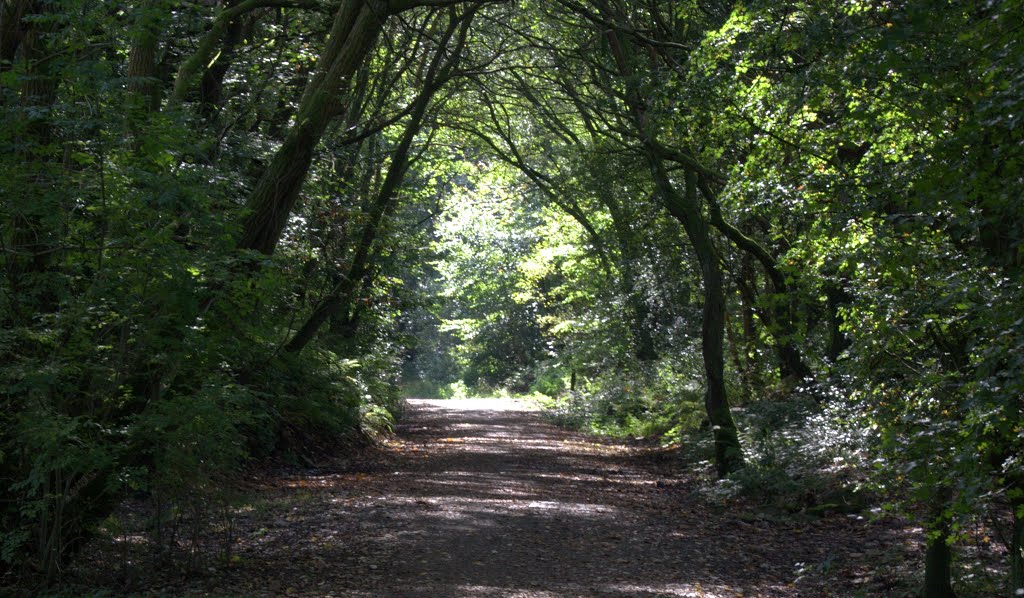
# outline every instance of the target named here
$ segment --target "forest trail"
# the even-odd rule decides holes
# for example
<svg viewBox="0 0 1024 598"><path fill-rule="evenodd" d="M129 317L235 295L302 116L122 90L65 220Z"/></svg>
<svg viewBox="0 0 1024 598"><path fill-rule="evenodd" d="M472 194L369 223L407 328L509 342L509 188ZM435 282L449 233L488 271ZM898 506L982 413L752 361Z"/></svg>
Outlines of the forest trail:
<svg viewBox="0 0 1024 598"><path fill-rule="evenodd" d="M550 597L577 596L842 596L861 590L875 596L885 582L864 567L864 554L892 547L896 536L884 540L885 529L843 516L799 522L761 520L709 505L697 492L692 473L680 472L678 463L658 464L645 449L567 431L551 425L524 403L509 399L434 400L412 399L396 435L373 460L338 472L312 471L268 481L258 492L259 500L236 517L236 540L231 566L212 566L184 585L150 585L142 594L211 596Z"/></svg>
<svg viewBox="0 0 1024 598"><path fill-rule="evenodd" d="M524 403L505 399L479 399L458 401L410 400L410 415L399 431L400 468L385 476L379 491L388 497L378 516L392 523L392 540L380 542L383 574L372 579L376 585L365 595L390 596L716 596L792 594L793 562L815 560L814 551L799 550L788 537L756 534L754 526L708 519L708 514L689 508L685 480L670 480L639 468L636 451L619 443L572 433L546 423ZM787 564L777 557L780 550L792 557Z"/></svg>

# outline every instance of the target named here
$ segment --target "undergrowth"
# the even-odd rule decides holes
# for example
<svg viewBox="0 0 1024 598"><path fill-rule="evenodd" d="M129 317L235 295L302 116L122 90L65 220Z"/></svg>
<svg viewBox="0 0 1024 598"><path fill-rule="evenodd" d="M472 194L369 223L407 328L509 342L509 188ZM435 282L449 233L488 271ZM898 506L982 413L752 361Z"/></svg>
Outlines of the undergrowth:
<svg viewBox="0 0 1024 598"><path fill-rule="evenodd" d="M832 512L861 513L876 499L865 479L867 446L863 431L857 429L840 401L818 402L808 395L793 391L753 400L732 410L745 452L746 466L724 479L710 481L700 490L712 504L727 505L739 500L758 508L780 514L820 515ZM558 425L600 435L651 441L673 449L682 463L699 470L710 469L713 452L704 413L703 390L693 369L664 361L655 365L608 373L587 381L581 389L543 400L550 419Z"/></svg>
<svg viewBox="0 0 1024 598"><path fill-rule="evenodd" d="M369 356L360 361L342 358L322 348L305 352L300 359L280 355L272 359L236 361L237 367L210 375L194 387L182 385L165 389L161 399L110 427L100 426L97 417L62 415L42 401L20 411L4 430L5 446L0 446L0 472L7 481L3 497L10 506L1 509L0 559L8 571L0 580L0 593L48 586L60 580L66 561L96 536L111 538L132 527L119 519L118 505L128 498L149 514L142 525L146 555L186 570L195 566L198 539L206 528L224 529L225 550L229 552L232 507L236 500L234 478L241 469L272 456L305 465L389 433L402 402L389 372L394 370L391 356ZM72 538L65 530L77 530Z"/></svg>

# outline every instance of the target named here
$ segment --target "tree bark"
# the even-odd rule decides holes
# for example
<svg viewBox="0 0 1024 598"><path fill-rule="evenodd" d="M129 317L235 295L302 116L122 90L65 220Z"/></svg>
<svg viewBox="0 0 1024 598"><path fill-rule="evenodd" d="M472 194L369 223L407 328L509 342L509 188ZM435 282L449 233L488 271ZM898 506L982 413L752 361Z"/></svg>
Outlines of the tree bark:
<svg viewBox="0 0 1024 598"><path fill-rule="evenodd" d="M12 2L5 1L0 6L0 73L9 70L13 65L16 54L26 31L27 25L23 20L24 16L32 9L33 0L17 0Z"/></svg>
<svg viewBox="0 0 1024 598"><path fill-rule="evenodd" d="M730 411L724 379L724 352L725 300L722 271L707 225L702 216L696 193L696 173L687 172L687 191L684 197L672 184L663 163L650 151L649 157L656 184L671 215L682 224L699 262L704 290L703 297L702 348L706 382L705 407L714 433L717 474L723 477L743 467L743 457L737 430Z"/></svg>
<svg viewBox="0 0 1024 598"><path fill-rule="evenodd" d="M744 460L737 430L730 411L724 379L724 342L725 302L722 271L710 234L710 229L703 216L698 195L698 171L687 169L685 194L679 193L672 181L658 151L659 146L650 133L644 108L621 43L613 29L606 32L615 61L627 88L626 99L636 130L644 147L644 153L657 189L671 215L682 224L699 263L704 290L703 297L702 350L706 385L705 406L714 437L716 468L719 477L724 477L742 467Z"/></svg>
<svg viewBox="0 0 1024 598"><path fill-rule="evenodd" d="M199 96L200 110L204 117L211 119L220 111L223 98L224 79L232 64L237 46L242 43L247 29L251 29L256 19L239 16L229 20L224 32L222 41L217 59L206 71L201 78L199 89ZM224 4L225 8L231 8L237 4L237 0L226 0Z"/></svg>
<svg viewBox="0 0 1024 598"><path fill-rule="evenodd" d="M157 78L157 64L156 57L159 39L159 35L165 12L162 7L143 5L136 19L135 26L131 36L131 44L126 72L127 78L127 87L132 96L133 108L146 112L156 112L160 105L160 90Z"/></svg>
<svg viewBox="0 0 1024 598"><path fill-rule="evenodd" d="M372 263L371 252L384 218L393 209L398 191L407 171L410 149L421 128L429 105L435 93L447 80L463 48L472 12L462 19L462 30L457 46L453 51L454 57L442 67L446 48L456 30L458 23L454 16L441 40L426 74L423 88L418 95L401 139L393 154L388 170L375 199L368 209L368 218L348 271L286 345L285 350L292 353L298 353L308 345L327 321L341 310L349 307L354 296Z"/></svg>
<svg viewBox="0 0 1024 598"><path fill-rule="evenodd" d="M950 582L952 553L950 547L947 543L948 534L942 534L936 538L928 540L925 559L925 580L922 594L924 598L955 598L956 594L953 590Z"/></svg>
<svg viewBox="0 0 1024 598"><path fill-rule="evenodd" d="M841 286L843 281L831 282L826 283L825 292L827 299L827 305L829 332L829 342L826 357L830 365L835 364L846 349L851 345L852 341L842 329L843 319L839 309L844 305L849 304L853 297Z"/></svg>
<svg viewBox="0 0 1024 598"><path fill-rule="evenodd" d="M937 488L932 507L934 518L932 522L933 528L930 532L926 544L925 567L925 576L922 594L923 598L955 598L956 595L951 585L951 575L952 551L949 544L950 534L950 527L948 519L944 512L953 494L948 487Z"/></svg>
<svg viewBox="0 0 1024 598"><path fill-rule="evenodd" d="M249 211L238 246L268 255L273 253L295 205L313 159L314 151L331 119L338 111L338 98L343 95L353 74L368 56L383 26L386 15L384 2L369 0L346 0L337 10L327 47L321 57L318 69L302 96L295 124L288 132L284 141L259 179L247 205Z"/></svg>
<svg viewBox="0 0 1024 598"><path fill-rule="evenodd" d="M191 56L181 64L177 73L169 99L169 105L174 106L184 102L196 79L205 74L207 70L213 62L214 54L226 32L229 38L238 18L247 13L260 8L277 6L282 7L315 8L319 4L313 0L236 0L231 2L225 2L224 6L214 19L209 30L203 35ZM347 1L345 5L356 4Z"/></svg>

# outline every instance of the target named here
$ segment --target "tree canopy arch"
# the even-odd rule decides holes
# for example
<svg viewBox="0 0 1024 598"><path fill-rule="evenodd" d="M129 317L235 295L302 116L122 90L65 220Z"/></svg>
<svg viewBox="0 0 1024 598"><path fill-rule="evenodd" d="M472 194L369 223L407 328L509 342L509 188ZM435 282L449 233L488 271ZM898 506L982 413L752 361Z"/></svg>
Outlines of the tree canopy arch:
<svg viewBox="0 0 1024 598"><path fill-rule="evenodd" d="M251 458L325 442L394 407L400 382L539 390L577 409L597 428L622 431L644 418L712 438L717 476L758 469L758 436L731 408L808 398L815 413L831 413L860 439L852 453L879 465L872 482L928 528L927 593L950 595L950 547L963 538L963 522L998 513L1005 519L1010 589L1024 584L1021 389L1022 178L1020 4L1009 0L974 6L930 3L563 0L223 0L197 3L6 0L0 3L0 196L2 419L0 454L4 563L54 579L78 542L131 489L179 501Z"/></svg>

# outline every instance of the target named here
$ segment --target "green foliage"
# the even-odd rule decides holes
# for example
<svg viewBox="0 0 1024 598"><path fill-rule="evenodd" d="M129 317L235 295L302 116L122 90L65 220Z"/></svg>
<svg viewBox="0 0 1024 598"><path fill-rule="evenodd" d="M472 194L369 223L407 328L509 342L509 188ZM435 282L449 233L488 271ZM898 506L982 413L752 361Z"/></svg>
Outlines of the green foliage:
<svg viewBox="0 0 1024 598"><path fill-rule="evenodd" d="M596 433L623 437L658 438L665 444L678 443L684 434L699 427L703 418L703 389L691 364L665 361L637 366L634 370L623 370L611 372L587 381L580 389L551 402L551 416L561 424Z"/></svg>
<svg viewBox="0 0 1024 598"><path fill-rule="evenodd" d="M400 406L394 388L398 367L394 310L373 303L357 338L358 361L318 346L297 358L279 350L307 306L299 297L318 299L323 288L296 283L317 248L303 229L293 228L283 251L273 258L242 253L235 248L254 174L279 140L258 114L266 97L242 78L259 74L280 83L285 77L277 60L303 45L293 39L271 51L259 43L280 33L279 23L250 21L251 62L235 63L236 75L224 78L229 99L212 114L204 107L144 111L125 82L129 46L135 41L129 22L98 4L44 2L22 22L7 20L10 3L3 4L4 54L0 59L0 169L0 248L0 325L0 558L8 580L57 580L67 556L87 541L119 501L129 495L144 495L158 506L155 534L167 517L187 516L200 526L227 500L228 478L246 461L286 450L309 457L359 436L361 414L366 414L366 431L383 429ZM165 13L168 37L160 43L170 68L204 28L200 6ZM8 27L30 30L37 45L7 56ZM286 105L291 91L283 87L274 91ZM301 18L296 30L320 29ZM131 23L154 15L131 13ZM375 298L391 289L382 283Z"/></svg>
<svg viewBox="0 0 1024 598"><path fill-rule="evenodd" d="M707 490L711 500L725 503L736 498L741 498L761 509L780 514L820 516L830 513L863 513L877 500L866 477L871 446L869 434L857 427L848 408L840 402L823 407L810 398L795 396L784 400L758 401L737 412L737 423L746 441L744 445L748 452L748 466Z"/></svg>
<svg viewBox="0 0 1024 598"><path fill-rule="evenodd" d="M170 397L151 406L136 417L131 427L133 449L144 455L143 460L154 471L146 483L166 494L179 495L205 489L206 485L218 483L216 477L224 474L239 464L247 455L244 430L258 427L256 419L260 417L260 409L249 392L226 381L213 379L195 394Z"/></svg>
<svg viewBox="0 0 1024 598"><path fill-rule="evenodd" d="M948 529L955 545L971 520L1018 526L1024 485L1024 359L1023 126L1024 46L1019 41L1021 2L1005 0L972 5L926 2L595 3L584 12L571 3L488 4L461 51L466 70L441 83L414 138L401 185L385 185L443 21L458 12L420 7L384 24L383 43L365 55L332 108L335 121L289 157L285 140L320 116L300 99L325 59L331 11L259 10L217 21L229 3L110 6L77 1L0 4L4 40L0 68L0 556L6 567L53 582L66 558L130 492L159 503L156 523L185 518L197 525L226 503L225 482L246 461L286 451L303 462L360 437L388 434L401 410L400 377L408 394L457 398L483 392L534 392L549 396L558 420L590 431L674 442L701 440L707 367L699 348L703 273L650 170L653 164L681 191L697 175L696 215L714 225L711 242L725 273L725 387L745 407L737 414L749 465L716 488L722 500L763 497L781 511L859 510L855 486L869 487L936 536ZM288 217L270 255L239 251L235 244L255 216L253 190L275 160L298 168L297 201L273 206ZM301 353L288 342L323 310L330 311ZM174 102L166 103L181 65L201 66ZM812 376L792 375L793 351Z"/></svg>
<svg viewBox="0 0 1024 598"><path fill-rule="evenodd" d="M440 388L438 392L439 398L446 399L464 399L469 398L472 394L470 389L463 380L458 380Z"/></svg>
<svg viewBox="0 0 1024 598"><path fill-rule="evenodd" d="M555 362L542 362L536 365L537 373L532 376L534 380L531 386L531 392L538 393L550 397L558 397L564 395L569 389L571 381L571 372L564 366Z"/></svg>
<svg viewBox="0 0 1024 598"><path fill-rule="evenodd" d="M402 395L406 397L419 398L441 398L442 387L438 383L428 380L410 380L406 379L402 383L400 387Z"/></svg>

